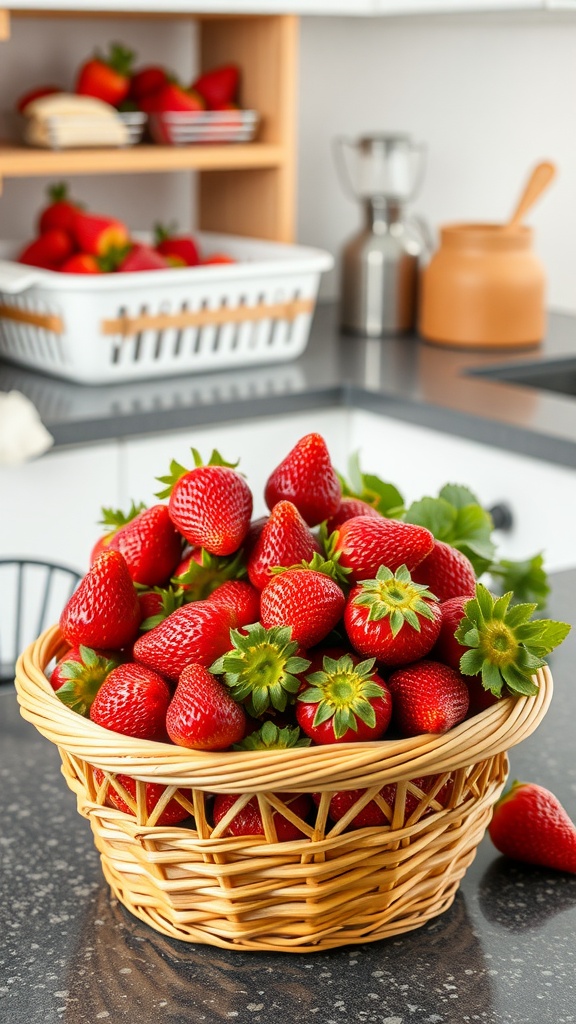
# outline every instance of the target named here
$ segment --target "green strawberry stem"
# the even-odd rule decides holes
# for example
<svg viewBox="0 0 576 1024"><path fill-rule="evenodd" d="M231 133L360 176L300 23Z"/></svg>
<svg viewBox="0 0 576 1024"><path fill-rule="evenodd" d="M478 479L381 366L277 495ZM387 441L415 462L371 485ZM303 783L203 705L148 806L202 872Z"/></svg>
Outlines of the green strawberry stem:
<svg viewBox="0 0 576 1024"><path fill-rule="evenodd" d="M311 744L311 739L302 735L299 726L287 726L280 728L274 723L270 721L265 721L260 728L247 736L240 743L232 745L234 750L259 750L286 749L294 747L305 747Z"/></svg>
<svg viewBox="0 0 576 1024"><path fill-rule="evenodd" d="M340 553L336 553L331 557L325 557L316 551L310 560L303 560L299 563L288 566L277 566L271 567L270 572L274 575L281 574L290 570L303 568L313 570L331 578L341 586L346 583L347 577L351 571L351 569L343 567L338 564ZM326 526L323 523L320 530L320 536L322 533L322 528ZM331 535L335 538L335 534Z"/></svg>
<svg viewBox="0 0 576 1024"><path fill-rule="evenodd" d="M157 587L151 588L145 585L135 584L136 592L143 593L153 593L161 596L161 608L156 614L149 616L142 621L139 628L141 632L146 632L154 628L167 618L171 613L179 608L184 604L185 596L184 592L181 587L171 585L165 588Z"/></svg>
<svg viewBox="0 0 576 1024"><path fill-rule="evenodd" d="M188 568L179 576L173 578L171 582L178 587L185 587L183 594L185 602L207 598L221 583L231 580L237 580L245 578L247 574L246 566L242 549L231 556L221 556L213 555L202 548L201 563L191 559Z"/></svg>
<svg viewBox="0 0 576 1024"><path fill-rule="evenodd" d="M339 739L350 729L358 731L357 718L369 727L373 728L376 721L374 709L371 704L369 698L374 697L382 697L382 688L370 679L374 672L375 658L355 664L348 654L337 660L325 655L323 661L323 670L314 672L305 677L310 686L298 695L298 701L319 704L312 724L316 727L332 719L335 738Z"/></svg>
<svg viewBox="0 0 576 1024"><path fill-rule="evenodd" d="M177 481L191 471L172 459L169 469L169 473L165 476L157 477L158 481L166 485L161 491L156 493L157 498L166 498L170 496ZM206 466L221 466L234 469L238 466L239 460L233 463L225 461L216 449L213 449L210 458L207 463L203 461L197 449L193 448L191 450L194 462L194 468L198 468Z"/></svg>
<svg viewBox="0 0 576 1024"><path fill-rule="evenodd" d="M368 621L377 621L389 617L392 636L395 637L406 623L420 633L419 615L428 619L433 619L434 615L428 602L439 600L425 585L413 582L406 565L401 565L395 573L384 566L379 567L375 579L360 581L361 592L353 600L353 604L369 608Z"/></svg>
<svg viewBox="0 0 576 1024"><path fill-rule="evenodd" d="M84 646L79 646L82 661L72 660L63 663L60 675L68 681L55 691L58 698L70 709L86 717L89 715L90 708L102 683L109 674L120 662L120 657L110 658L99 655L92 649Z"/></svg>
<svg viewBox="0 0 576 1024"><path fill-rule="evenodd" d="M102 517L98 524L108 529L109 532L115 531L133 520L139 514L146 509L145 503L141 502L137 504L132 500L128 513L124 513L122 510L109 507L102 507L101 511Z"/></svg>
<svg viewBox="0 0 576 1024"><path fill-rule="evenodd" d="M230 689L232 695L237 702L245 702L250 714L257 718L271 707L283 712L288 704L292 703L301 681L297 676L310 667L310 661L297 655L298 643L291 640L291 627L272 627L266 630L259 622L244 627L245 634L235 630L229 631L233 648L218 659L210 668L211 673L223 676L223 681Z"/></svg>
<svg viewBox="0 0 576 1024"><path fill-rule="evenodd" d="M537 607L535 603L510 604L513 595L511 591L498 598L494 597L483 584L477 583L476 596L465 604L463 618L455 633L455 638L469 649L461 656L460 669L464 675L481 675L483 687L499 698L506 689L512 694L533 695L539 691L533 677L534 673L546 664L545 657L566 638L571 627L565 623L547 619L538 619L530 621Z"/></svg>

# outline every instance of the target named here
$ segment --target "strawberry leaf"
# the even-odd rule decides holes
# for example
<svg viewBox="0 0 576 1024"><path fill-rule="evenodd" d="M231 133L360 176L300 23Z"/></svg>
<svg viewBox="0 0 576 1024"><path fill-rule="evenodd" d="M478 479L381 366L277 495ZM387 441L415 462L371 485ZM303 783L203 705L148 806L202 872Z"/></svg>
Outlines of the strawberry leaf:
<svg viewBox="0 0 576 1024"><path fill-rule="evenodd" d="M288 726L281 728L271 721L266 721L259 729L245 737L242 741L233 745L233 750L259 750L286 749L294 747L308 747L312 742L308 737L302 736L300 728L296 726Z"/></svg>
<svg viewBox="0 0 576 1024"><path fill-rule="evenodd" d="M350 457L348 464L349 483L341 474L337 474L340 482L343 496L358 498L373 506L383 515L390 518L398 517L402 514L404 506L404 499L400 492L393 484L383 481L376 475L362 472L359 459L359 453L355 452Z"/></svg>
<svg viewBox="0 0 576 1024"><path fill-rule="evenodd" d="M271 707L283 712L288 704L292 703L301 683L298 674L310 667L310 661L297 656L298 643L291 640L291 628L278 626L265 629L259 622L244 627L245 633L235 630L230 631L232 649L214 662L210 669L212 673L223 676L223 682L230 688L231 694L236 701L245 703L250 714L257 719Z"/></svg>
<svg viewBox="0 0 576 1024"><path fill-rule="evenodd" d="M504 591L509 590L513 591L515 600L536 600L541 608L545 607L550 590L546 572L543 567L543 557L540 553L528 559L515 561L506 559L502 559L492 562L487 570L495 581L498 588Z"/></svg>

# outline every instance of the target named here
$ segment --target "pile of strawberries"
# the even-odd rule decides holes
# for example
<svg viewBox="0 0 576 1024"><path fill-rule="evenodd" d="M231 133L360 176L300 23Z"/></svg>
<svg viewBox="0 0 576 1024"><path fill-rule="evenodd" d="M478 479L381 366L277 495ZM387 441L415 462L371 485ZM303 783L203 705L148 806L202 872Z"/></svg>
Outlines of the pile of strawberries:
<svg viewBox="0 0 576 1024"><path fill-rule="evenodd" d="M105 509L105 531L93 549L91 567L61 613L60 630L70 649L52 670L51 685L66 704L102 727L129 736L206 751L252 750L376 740L445 732L504 695L537 693L533 674L570 628L546 619L532 619L535 604L511 604L512 593L496 598L478 581L468 557L421 525L382 514L375 505L342 490L342 479L334 469L323 437L315 433L304 436L268 476L264 496L270 514L253 520L253 494L239 469L215 452L205 465L196 450L191 470L173 462L153 507L133 506L127 517ZM388 786L350 822L350 828L383 823L382 800L390 802L393 787ZM228 825L228 834L264 831L254 798ZM354 804L357 791L333 795L329 815L336 821ZM159 823L172 823L189 815L185 805L172 799L163 810ZM214 823L227 813L238 796L218 795L213 806ZM313 806L308 795L293 795L291 807L303 819ZM278 839L300 835L292 823L278 814ZM429 793L435 778L411 780L411 793ZM150 783L146 796L153 809L164 788ZM130 806L110 788L108 800L127 812ZM125 792L134 794L134 780L121 776Z"/></svg>
<svg viewBox="0 0 576 1024"><path fill-rule="evenodd" d="M190 233L179 232L176 227L155 226L154 242L150 244L134 239L125 223L117 218L86 211L81 203L70 197L66 183L60 183L49 188L47 205L38 214L36 237L25 245L16 258L18 262L48 270L66 273L90 275L114 272L135 272L236 262L228 253L203 254L197 239Z"/></svg>

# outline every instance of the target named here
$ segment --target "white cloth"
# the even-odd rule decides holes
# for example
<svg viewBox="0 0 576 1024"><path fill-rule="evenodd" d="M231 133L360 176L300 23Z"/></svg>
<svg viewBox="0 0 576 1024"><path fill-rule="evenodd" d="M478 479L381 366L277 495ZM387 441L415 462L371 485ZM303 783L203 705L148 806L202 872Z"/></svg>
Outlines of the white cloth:
<svg viewBox="0 0 576 1024"><path fill-rule="evenodd" d="M42 422L35 406L26 396L16 390L8 392L0 392L0 465L16 465L41 455L53 445L54 440Z"/></svg>

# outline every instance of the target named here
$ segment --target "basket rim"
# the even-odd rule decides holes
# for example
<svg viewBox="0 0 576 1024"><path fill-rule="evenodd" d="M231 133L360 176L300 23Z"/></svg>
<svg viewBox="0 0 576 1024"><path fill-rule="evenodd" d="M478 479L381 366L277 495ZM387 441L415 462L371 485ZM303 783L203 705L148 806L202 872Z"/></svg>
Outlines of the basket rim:
<svg viewBox="0 0 576 1024"><path fill-rule="evenodd" d="M22 652L17 662L15 684L21 714L46 738L71 755L109 772L126 774L141 780L217 792L236 793L282 791L316 792L325 790L362 788L465 767L503 752L522 741L536 729L548 709L553 693L553 678L547 665L534 675L539 691L534 697L505 698L443 734L425 734L409 738L261 751L196 751L168 743L136 739L108 730L71 710L59 700L44 671L54 657L59 657L68 647L57 625L48 628Z"/></svg>

